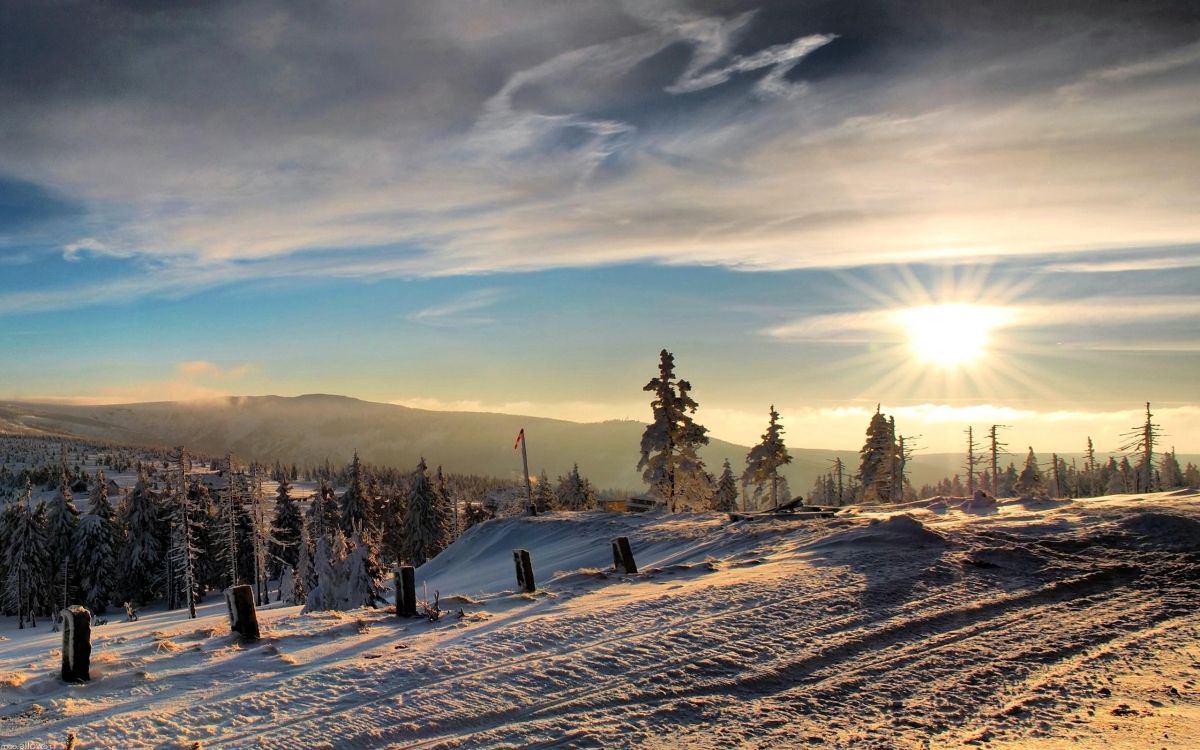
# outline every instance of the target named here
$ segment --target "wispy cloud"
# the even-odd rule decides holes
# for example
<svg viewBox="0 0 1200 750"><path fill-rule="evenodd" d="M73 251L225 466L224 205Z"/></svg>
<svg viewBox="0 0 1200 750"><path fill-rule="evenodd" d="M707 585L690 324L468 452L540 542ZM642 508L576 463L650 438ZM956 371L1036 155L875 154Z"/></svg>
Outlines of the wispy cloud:
<svg viewBox="0 0 1200 750"><path fill-rule="evenodd" d="M1200 297L1192 296L1107 296L1082 298L1063 302L1025 302L999 306L982 306L992 311L989 320L994 329L1057 329L1133 323L1160 320L1200 320ZM765 328L761 332L764 336L789 341L860 343L869 341L902 340L907 332L903 309L874 309L861 311L812 315ZM1138 343L1124 343L1125 348L1136 351ZM1189 348L1192 342L1184 341L1184 349ZM1112 342L1098 346L1113 346Z"/></svg>
<svg viewBox="0 0 1200 750"><path fill-rule="evenodd" d="M472 314L493 306L504 299L507 293L504 289L488 288L469 292L447 302L416 311L408 316L410 320L430 326L444 328L478 327L495 323L495 318L482 315Z"/></svg>
<svg viewBox="0 0 1200 750"><path fill-rule="evenodd" d="M495 7L449 1L415 6L367 2L332 13L278 6L196 5L177 20L116 5L97 10L113 28L134 24L140 33L99 37L66 7L10 14L12 33L42 40L35 59L3 62L0 158L6 169L69 196L89 213L62 244L67 258L115 254L200 269L198 285L166 279L180 294L233 280L315 273L318 265L344 273L435 276L635 262L718 264L741 269L788 269L1182 244L1200 240L1200 78L1189 74L1199 54L1183 18L1098 8L1080 30L1078 17L1048 7L1026 30L996 30L987 20L1012 10L968 3L900 11L882 3L873 13L736 4L720 13L679 2L573 3L554 8L521 0ZM160 292L149 277L0 299L0 313L80 305ZM311 253L344 249L344 264ZM365 260L359 250L396 247Z"/></svg>

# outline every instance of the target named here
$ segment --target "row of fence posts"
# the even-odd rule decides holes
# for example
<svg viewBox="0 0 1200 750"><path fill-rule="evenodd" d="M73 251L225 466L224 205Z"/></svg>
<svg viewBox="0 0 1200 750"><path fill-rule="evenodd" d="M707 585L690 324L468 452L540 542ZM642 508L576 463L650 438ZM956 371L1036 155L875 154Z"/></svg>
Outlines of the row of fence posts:
<svg viewBox="0 0 1200 750"><path fill-rule="evenodd" d="M394 570L396 613L399 617L411 618L417 616L417 603L415 585L415 568L411 566L400 566ZM537 590L530 552L524 549L514 549L513 554L517 591L524 593L532 593ZM627 537L618 537L611 540L611 546L614 568L618 573L635 575L638 571L630 543Z"/></svg>
<svg viewBox="0 0 1200 750"><path fill-rule="evenodd" d="M60 614L62 629L62 655L61 678L64 682L79 683L90 681L91 632L92 614L86 607L75 605L62 610ZM225 597L232 631L238 634L243 641L257 641L261 636L255 607L253 589L248 585L238 585L225 590Z"/></svg>
<svg viewBox="0 0 1200 750"><path fill-rule="evenodd" d="M61 611L62 633L62 658L61 679L66 682L75 683L90 681L91 629L92 612L82 606L72 606ZM248 585L238 585L225 590L225 597L231 629L245 641L255 641L261 638L252 588ZM417 617L417 604L415 585L415 567L401 566L394 571L396 614L401 617ZM522 548L513 551L517 589L528 594L537 590L530 553ZM611 540L614 570L625 575L638 573L628 537L618 537Z"/></svg>

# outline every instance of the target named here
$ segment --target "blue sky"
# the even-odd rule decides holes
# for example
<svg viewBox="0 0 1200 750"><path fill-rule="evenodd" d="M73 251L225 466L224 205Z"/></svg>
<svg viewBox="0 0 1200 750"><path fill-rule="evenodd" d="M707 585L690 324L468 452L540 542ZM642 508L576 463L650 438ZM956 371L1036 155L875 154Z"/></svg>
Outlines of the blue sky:
<svg viewBox="0 0 1200 750"><path fill-rule="evenodd" d="M683 2L243 4L6 4L0 38L0 310L0 396L110 402L239 394L329 392L435 408L480 408L586 420L645 416L641 391L663 346L673 351L716 435L748 442L760 433L768 404L780 406L793 445L854 448L877 401L931 450L952 450L966 425L1014 424L1013 441L1077 450L1088 433L1114 449L1147 399L1178 449L1200 451L1200 294L1200 14L1186 3L1010 3ZM947 358L924 351L944 339Z"/></svg>

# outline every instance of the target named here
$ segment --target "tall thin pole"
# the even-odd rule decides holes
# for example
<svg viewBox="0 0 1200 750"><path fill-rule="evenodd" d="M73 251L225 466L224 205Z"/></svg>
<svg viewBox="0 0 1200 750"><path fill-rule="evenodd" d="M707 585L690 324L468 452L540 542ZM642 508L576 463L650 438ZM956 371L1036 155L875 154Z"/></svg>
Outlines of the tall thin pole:
<svg viewBox="0 0 1200 750"><path fill-rule="evenodd" d="M525 437L523 427L520 433L520 443L523 466L524 479L527 495L527 514L531 516L537 516L537 511L533 503L530 477L527 456L526 444L527 440Z"/></svg>

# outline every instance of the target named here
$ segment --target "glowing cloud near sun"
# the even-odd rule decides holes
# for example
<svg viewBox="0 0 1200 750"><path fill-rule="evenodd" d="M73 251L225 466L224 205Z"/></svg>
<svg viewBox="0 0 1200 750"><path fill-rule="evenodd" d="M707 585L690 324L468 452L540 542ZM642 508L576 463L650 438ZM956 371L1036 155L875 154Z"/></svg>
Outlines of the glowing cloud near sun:
<svg viewBox="0 0 1200 750"><path fill-rule="evenodd" d="M960 303L949 303L907 308L896 313L896 321L906 334L910 349L917 359L930 365L948 369L976 364L986 355L993 331L1009 322L1009 312L1000 307Z"/></svg>

